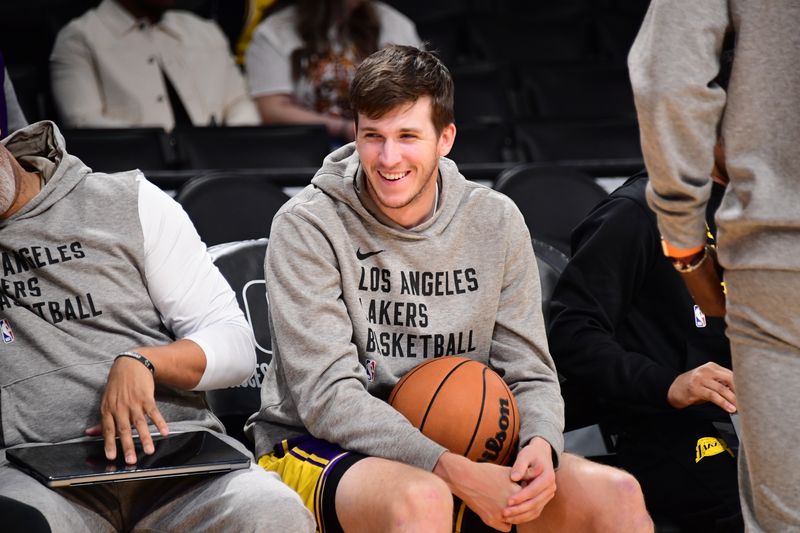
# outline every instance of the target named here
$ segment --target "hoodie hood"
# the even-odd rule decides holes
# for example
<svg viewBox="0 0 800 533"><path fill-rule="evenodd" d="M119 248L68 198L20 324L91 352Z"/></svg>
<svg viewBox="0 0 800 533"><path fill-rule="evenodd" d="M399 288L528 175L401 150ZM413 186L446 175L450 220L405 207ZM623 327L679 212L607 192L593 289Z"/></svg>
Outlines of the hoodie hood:
<svg viewBox="0 0 800 533"><path fill-rule="evenodd" d="M17 131L1 141L22 166L40 172L45 182L41 191L16 213L4 221L0 221L0 228L11 221L32 217L47 209L74 189L91 171L82 161L66 152L65 141L57 126L52 121L40 121Z"/></svg>
<svg viewBox="0 0 800 533"><path fill-rule="evenodd" d="M439 205L432 217L419 225L408 229L394 222L381 211L367 192L366 178L354 143L349 143L334 151L325 158L322 166L311 181L312 185L338 201L345 203L367 222L379 224L391 233L408 238L420 237L426 234L434 235L442 232L453 218L464 195L466 180L459 172L453 161L442 156L439 160Z"/></svg>

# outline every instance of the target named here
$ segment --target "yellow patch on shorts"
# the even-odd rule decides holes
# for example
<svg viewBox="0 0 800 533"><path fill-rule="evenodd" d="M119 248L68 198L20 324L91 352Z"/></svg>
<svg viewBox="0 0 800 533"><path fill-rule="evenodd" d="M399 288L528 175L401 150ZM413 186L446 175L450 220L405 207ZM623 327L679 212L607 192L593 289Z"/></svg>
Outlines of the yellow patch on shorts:
<svg viewBox="0 0 800 533"><path fill-rule="evenodd" d="M733 452L722 438L708 437L703 437L698 439L696 447L696 457L695 462L699 463L701 459L719 454L725 452L730 453L731 457L735 457Z"/></svg>

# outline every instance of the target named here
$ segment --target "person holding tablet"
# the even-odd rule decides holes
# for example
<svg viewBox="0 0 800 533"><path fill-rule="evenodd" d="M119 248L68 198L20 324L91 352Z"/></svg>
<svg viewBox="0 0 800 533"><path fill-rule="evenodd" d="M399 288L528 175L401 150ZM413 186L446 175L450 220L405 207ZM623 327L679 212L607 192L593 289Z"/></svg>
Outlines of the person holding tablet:
<svg viewBox="0 0 800 533"><path fill-rule="evenodd" d="M6 462L5 450L30 443L55 443L102 435L108 460L122 453L127 464L135 463L134 431L145 453L154 452L151 432L165 434L189 430L209 430L246 452L243 446L224 434L219 420L208 410L201 391L235 385L247 379L255 365L253 336L227 283L211 261L202 242L181 207L144 178L138 170L109 175L93 171L66 151L63 137L52 122L38 122L16 132L0 143L0 332L2 336L0 366L1 414L0 443L0 495L36 508L55 529L67 531L182 530L313 531L313 520L298 497L276 477L255 466L218 476L194 476L51 490ZM248 512L257 506L271 508L269 513Z"/></svg>

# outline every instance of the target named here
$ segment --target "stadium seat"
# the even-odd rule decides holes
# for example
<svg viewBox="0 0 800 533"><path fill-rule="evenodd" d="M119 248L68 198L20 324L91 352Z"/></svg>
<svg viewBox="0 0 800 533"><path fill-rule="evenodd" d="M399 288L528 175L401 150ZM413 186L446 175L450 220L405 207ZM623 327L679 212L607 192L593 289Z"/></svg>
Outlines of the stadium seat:
<svg viewBox="0 0 800 533"><path fill-rule="evenodd" d="M426 49L436 54L444 64L450 67L460 62L466 54L465 31L462 24L456 22L462 18L454 14L455 20L449 17L445 20L440 19L416 23L418 34L424 43Z"/></svg>
<svg viewBox="0 0 800 533"><path fill-rule="evenodd" d="M513 161L515 154L511 148L511 142L508 131L505 125L501 123L469 123L457 125L457 131L454 144L448 157L452 159L458 164L491 163Z"/></svg>
<svg viewBox="0 0 800 533"><path fill-rule="evenodd" d="M454 105L456 124L480 122L510 122L513 115L511 103L513 99L512 82L511 75L508 69L500 67L492 63L482 63L466 66L462 66L451 69L455 87L454 100Z"/></svg>
<svg viewBox="0 0 800 533"><path fill-rule="evenodd" d="M636 113L627 68L623 66L593 65L585 65L549 66L545 67L537 65L527 68L520 66L521 94L528 115L542 119L595 119L612 118L635 119Z"/></svg>
<svg viewBox="0 0 800 533"><path fill-rule="evenodd" d="M136 168L144 170L165 170L174 166L175 154L167 134L160 128L122 128L118 129L104 128L66 128L61 130L66 142L67 151L78 157L95 171L110 172L124 171Z"/></svg>
<svg viewBox="0 0 800 533"><path fill-rule="evenodd" d="M330 150L330 141L326 128L321 125L279 125L275 126L233 127L180 127L175 129L173 133L175 137L182 165L186 168L199 169L242 169L265 168L319 167Z"/></svg>
<svg viewBox="0 0 800 533"><path fill-rule="evenodd" d="M469 27L470 37L485 59L499 64L590 62L595 59L596 52L590 19L582 16L545 20L534 17L514 16L513 14L494 18L485 16L477 17L471 21Z"/></svg>
<svg viewBox="0 0 800 533"><path fill-rule="evenodd" d="M555 163L566 166L579 167L595 176L627 176L639 171L644 166L640 144L638 125L634 119L620 119L618 120L573 121L539 121L518 123L514 128L516 140L528 162Z"/></svg>
<svg viewBox="0 0 800 533"><path fill-rule="evenodd" d="M550 300L561 273L568 263L569 259L566 255L550 244L532 237L532 244L537 263L541 288L541 299L545 324L548 323Z"/></svg>
<svg viewBox="0 0 800 533"><path fill-rule="evenodd" d="M248 417L260 408L260 387L272 356L271 341L268 324L268 305L264 275L264 260L268 242L267 238L220 244L208 250L215 264L235 292L237 300L255 336L256 344L256 369L252 377L238 386L206 392L207 401L212 410L225 426L227 432L252 448L252 444L244 437L243 426Z"/></svg>
<svg viewBox="0 0 800 533"><path fill-rule="evenodd" d="M642 20L641 16L629 15L625 16L619 13L611 13L597 17L594 21L598 38L600 52L606 59L621 65L625 64L628 54L640 27Z"/></svg>
<svg viewBox="0 0 800 533"><path fill-rule="evenodd" d="M543 167L532 165L521 165L507 170L499 176L494 188L510 197L517 205L522 213L533 237L552 245L565 254L570 255L570 238L572 230L598 202L607 197L606 191L594 182L593 177L576 170L559 167Z"/></svg>
<svg viewBox="0 0 800 533"><path fill-rule="evenodd" d="M208 246L233 241L268 237L272 218L278 210L289 198L272 180L269 175L241 175L230 172L218 172L191 179L178 192L176 199L183 207L194 224L200 236Z"/></svg>
<svg viewBox="0 0 800 533"><path fill-rule="evenodd" d="M562 392L565 402L565 444L568 451L606 463L613 463L612 448L610 437L599 423L601 419L598 411L594 407L594 400L570 383L559 374ZM546 326L549 319L549 308L552 295L559 278L569 260L567 256L546 242L533 238L532 243L539 273L542 305Z"/></svg>
<svg viewBox="0 0 800 533"><path fill-rule="evenodd" d="M46 67L49 56L52 49L56 33L56 29L53 19L53 14L62 12L67 9L76 16L89 7L81 0L28 0L24 2L14 2L10 1L0 2L0 47L8 65L17 64L40 65Z"/></svg>
<svg viewBox="0 0 800 533"><path fill-rule="evenodd" d="M49 85L49 74L45 66L34 64L13 64L7 66L8 73L14 88L20 106L29 124L48 118L54 119L55 114L49 100L49 96L46 89Z"/></svg>
<svg viewBox="0 0 800 533"><path fill-rule="evenodd" d="M520 17L543 19L564 18L585 15L590 11L592 4L599 0L560 0L557 2L548 2L525 0L493 0L494 6L496 10L502 13Z"/></svg>
<svg viewBox="0 0 800 533"><path fill-rule="evenodd" d="M472 0L386 0L390 4L417 24L423 23L429 21L436 21L443 23L447 19L460 14L468 10Z"/></svg>

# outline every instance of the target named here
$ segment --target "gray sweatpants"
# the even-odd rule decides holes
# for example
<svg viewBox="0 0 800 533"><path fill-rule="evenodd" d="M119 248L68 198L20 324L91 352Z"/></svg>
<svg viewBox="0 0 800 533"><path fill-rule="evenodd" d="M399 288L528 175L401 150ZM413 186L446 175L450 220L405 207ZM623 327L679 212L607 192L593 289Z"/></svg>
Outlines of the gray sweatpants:
<svg viewBox="0 0 800 533"><path fill-rule="evenodd" d="M241 470L221 475L204 475L103 484L72 488L50 489L16 468L6 464L0 467L0 494L35 507L45 516L53 531L85 532L90 533L125 531L170 532L240 532L309 533L315 530L314 519L295 492L285 485L276 474L268 472L254 464L247 470Z"/></svg>
<svg viewBox="0 0 800 533"><path fill-rule="evenodd" d="M727 271L725 276L728 287L727 330L731 343L737 402L740 414L745 452L739 456L739 479L743 514L748 531L800 531L800 455L797 448L800 441L800 272L778 271Z"/></svg>

